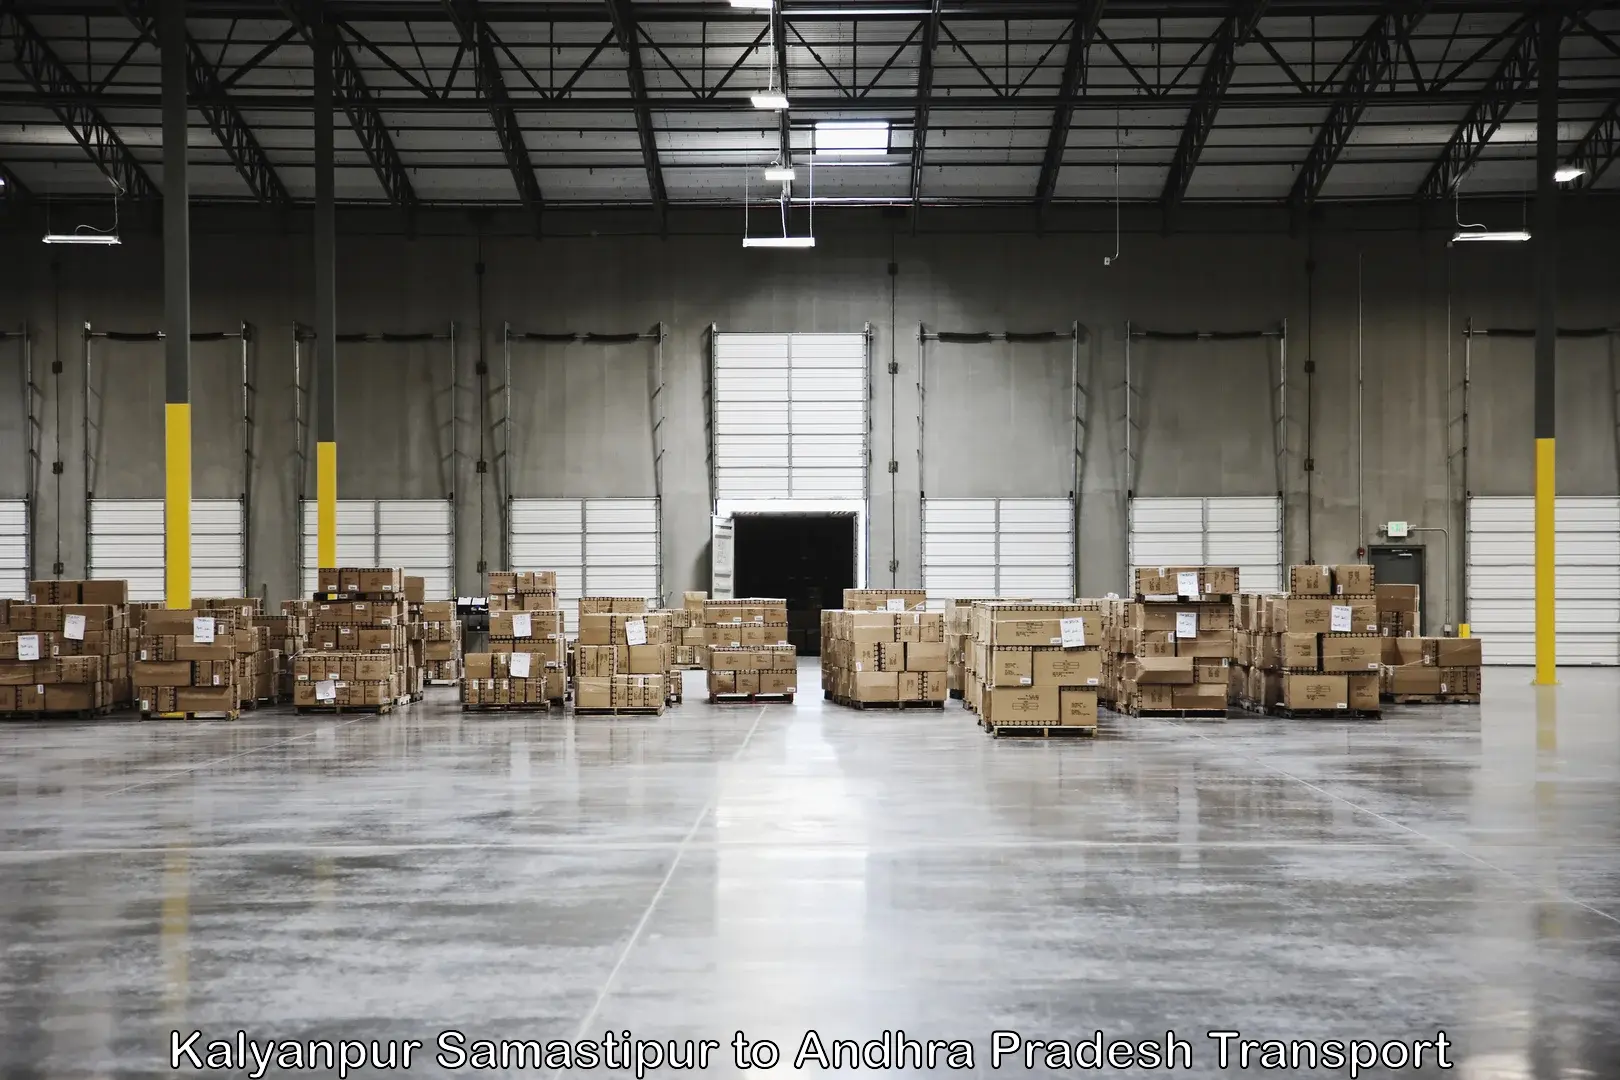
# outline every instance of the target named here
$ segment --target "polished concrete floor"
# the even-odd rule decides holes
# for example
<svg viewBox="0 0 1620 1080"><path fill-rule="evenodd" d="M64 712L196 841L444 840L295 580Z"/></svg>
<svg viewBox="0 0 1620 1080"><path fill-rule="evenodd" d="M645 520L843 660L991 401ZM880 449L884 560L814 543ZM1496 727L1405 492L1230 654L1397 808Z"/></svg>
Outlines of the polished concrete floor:
<svg viewBox="0 0 1620 1080"><path fill-rule="evenodd" d="M1186 724L1107 717L1096 741L992 742L964 712L847 712L806 693L795 706L713 708L696 699L654 721L460 713L446 690L391 718L314 718L264 711L236 723L0 724L0 1077L170 1076L171 1033L260 1040L420 1040L409 1075L446 1074L435 1040L600 1040L608 1029L647 1039L714 1038L711 1073L734 1075L732 1034L778 1043L786 1071L810 1029L824 1039L874 1039L897 1027L915 1039L972 1040L976 1072L990 1072L992 1031L1043 1040L1186 1038L1192 1069L1091 1071L1089 1075L1351 1075L1220 1063L1213 1028L1250 1039L1450 1040L1453 1070L1364 1068L1359 1075L1561 1080L1620 1077L1620 672L1566 671L1562 688L1538 698L1523 671L1488 671L1484 707L1403 708L1380 722L1322 723L1251 719ZM999 1061L1022 1076L1075 1072L1040 1056Z"/></svg>

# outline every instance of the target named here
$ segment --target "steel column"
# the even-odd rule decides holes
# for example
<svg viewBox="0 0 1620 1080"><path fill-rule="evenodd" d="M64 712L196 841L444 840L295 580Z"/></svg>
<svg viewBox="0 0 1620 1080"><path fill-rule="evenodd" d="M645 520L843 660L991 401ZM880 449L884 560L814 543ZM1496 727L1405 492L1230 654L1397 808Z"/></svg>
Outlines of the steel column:
<svg viewBox="0 0 1620 1080"><path fill-rule="evenodd" d="M337 566L336 539L337 487L336 384L335 231L335 169L333 123L334 90L333 67L334 28L324 14L317 12L315 21L314 66L314 144L316 205L314 219L315 287L315 398L314 407L317 447L318 568Z"/></svg>
<svg viewBox="0 0 1620 1080"><path fill-rule="evenodd" d="M1535 202L1534 263L1537 315L1534 374L1534 429L1536 456L1535 531L1536 685L1556 684L1555 521L1556 473L1555 432L1555 401L1557 330L1557 269L1558 247L1557 187L1554 174L1558 164L1558 100L1559 50L1563 16L1551 5L1538 15L1537 193Z"/></svg>
<svg viewBox="0 0 1620 1080"><path fill-rule="evenodd" d="M191 606L191 513L192 461L190 397L189 204L187 161L188 137L186 0L172 0L162 5L158 28L161 57L164 206L163 216L165 339L165 595L168 608L185 609Z"/></svg>

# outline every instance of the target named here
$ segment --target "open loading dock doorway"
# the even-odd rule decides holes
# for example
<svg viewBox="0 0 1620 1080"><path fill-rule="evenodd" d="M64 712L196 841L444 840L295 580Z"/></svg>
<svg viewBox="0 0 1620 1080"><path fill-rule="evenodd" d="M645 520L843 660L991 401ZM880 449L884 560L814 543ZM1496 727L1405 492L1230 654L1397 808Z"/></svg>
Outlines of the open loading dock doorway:
<svg viewBox="0 0 1620 1080"><path fill-rule="evenodd" d="M859 516L852 512L793 512L785 513L741 513L733 515L736 596L787 599L790 641L802 656L820 656L820 610L842 607L844 589L857 587Z"/></svg>

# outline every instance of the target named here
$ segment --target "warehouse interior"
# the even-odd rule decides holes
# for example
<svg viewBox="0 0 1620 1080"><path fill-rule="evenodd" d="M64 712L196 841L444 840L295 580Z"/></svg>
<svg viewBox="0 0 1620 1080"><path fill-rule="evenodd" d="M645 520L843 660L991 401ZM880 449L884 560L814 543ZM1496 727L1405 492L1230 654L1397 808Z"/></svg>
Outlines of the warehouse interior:
<svg viewBox="0 0 1620 1080"><path fill-rule="evenodd" d="M628 1032L665 1048L650 1073L678 1072L669 1040L716 1040L715 1072L824 1067L806 1038L880 1042L853 1064L873 1072L960 1071L895 1049L901 1038L969 1043L973 1067L1064 1071L1096 1032L1122 1075L1157 1073L1146 1046L1187 1039L1185 1075L1351 1073L1324 1061L1274 1063L1215 1038L1374 1043L1358 1074L1543 1080L1620 1075L1620 169L1620 4L1569 0L907 0L12 0L0 3L0 291L0 472L1 700L30 686L21 639L41 640L45 582L128 581L128 602L184 611L200 596L311 603L337 568L400 568L460 621L454 661L502 655L497 574L538 573L576 658L604 599L782 604L798 695L716 701L713 666L676 675L656 715L590 716L572 682L567 706L466 710L472 673L390 713L265 705L228 720L166 719L144 708L71 719L0 709L0 1074L115 1076L246 1067L235 1033L267 1045L418 1040L416 1071L537 1070L508 1039L580 1051ZM1379 718L1149 715L1105 708L1085 738L1000 739L958 689L941 709L861 708L833 693L828 613L866 590L929 618L971 601L1143 605L1139 571L1241 566L1243 594L1300 594L1295 569L1361 567L1382 586L1416 586L1415 636L1480 644L1473 700L1386 704ZM558 1072L631 1072L612 1056L547 1058ZM369 1045L353 1076L389 1071Z"/></svg>

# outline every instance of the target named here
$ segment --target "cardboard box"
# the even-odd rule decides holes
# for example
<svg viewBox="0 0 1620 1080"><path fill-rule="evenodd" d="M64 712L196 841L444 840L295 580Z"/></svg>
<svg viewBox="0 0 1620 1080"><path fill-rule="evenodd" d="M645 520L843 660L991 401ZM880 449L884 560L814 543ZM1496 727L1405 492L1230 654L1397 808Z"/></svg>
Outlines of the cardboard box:
<svg viewBox="0 0 1620 1080"><path fill-rule="evenodd" d="M1400 584L1378 584L1373 588L1378 611L1419 613L1420 609L1420 587L1416 585Z"/></svg>
<svg viewBox="0 0 1620 1080"><path fill-rule="evenodd" d="M1097 649L1071 650L1043 648L1033 650L1032 681L1033 686L1080 687L1095 687L1102 682L1102 653Z"/></svg>
<svg viewBox="0 0 1620 1080"><path fill-rule="evenodd" d="M1140 657L1135 660L1136 682L1140 685L1192 685L1194 681L1193 657Z"/></svg>
<svg viewBox="0 0 1620 1080"><path fill-rule="evenodd" d="M1328 635L1321 639L1322 673L1345 673L1365 671L1377 672L1381 664L1383 646L1381 637Z"/></svg>
<svg viewBox="0 0 1620 1080"><path fill-rule="evenodd" d="M1330 567L1334 596L1374 596L1374 573L1372 565L1362 564L1337 564Z"/></svg>
<svg viewBox="0 0 1620 1080"><path fill-rule="evenodd" d="M1351 710L1375 712L1380 711L1380 675L1376 671L1346 674L1348 703Z"/></svg>
<svg viewBox="0 0 1620 1080"><path fill-rule="evenodd" d="M1054 687L1005 688L998 687L986 690L984 694L984 718L998 724L1017 725L1058 725L1061 691Z"/></svg>
<svg viewBox="0 0 1620 1080"><path fill-rule="evenodd" d="M1447 668L1480 667L1483 663L1481 638L1441 638L1430 639L1433 643L1433 663L1438 667Z"/></svg>
<svg viewBox="0 0 1620 1080"><path fill-rule="evenodd" d="M1319 634L1289 632L1276 635L1277 661L1274 666L1308 672L1321 672L1320 642L1321 638Z"/></svg>
<svg viewBox="0 0 1620 1080"><path fill-rule="evenodd" d="M613 708L612 677L578 677L574 683L574 702L576 708L593 709Z"/></svg>
<svg viewBox="0 0 1620 1080"><path fill-rule="evenodd" d="M1058 723L1063 726L1094 727L1098 724L1098 692L1094 689L1076 689L1071 688L1059 690L1059 712Z"/></svg>
<svg viewBox="0 0 1620 1080"><path fill-rule="evenodd" d="M1307 674L1291 674L1283 677L1283 693L1282 704L1288 708L1299 710L1332 710L1348 708L1348 683L1345 675Z"/></svg>
<svg viewBox="0 0 1620 1080"><path fill-rule="evenodd" d="M853 700L872 702L899 701L899 674L893 673L863 671L852 673L850 685L850 695Z"/></svg>
<svg viewBox="0 0 1620 1080"><path fill-rule="evenodd" d="M1033 685L1033 650L1017 648L993 648L988 650L987 665L981 674L987 687L1025 687Z"/></svg>
<svg viewBox="0 0 1620 1080"><path fill-rule="evenodd" d="M1441 691L1442 679L1440 669L1431 666L1411 665L1396 667L1385 666L1382 670L1382 683L1384 692L1396 695L1438 695Z"/></svg>
<svg viewBox="0 0 1620 1080"><path fill-rule="evenodd" d="M1175 709L1208 710L1224 710L1227 704L1228 690L1225 677L1218 683L1207 683L1174 687L1171 707Z"/></svg>
<svg viewBox="0 0 1620 1080"><path fill-rule="evenodd" d="M1332 576L1330 567L1323 565L1295 565L1290 567L1289 580L1289 595L1294 596L1332 596Z"/></svg>

